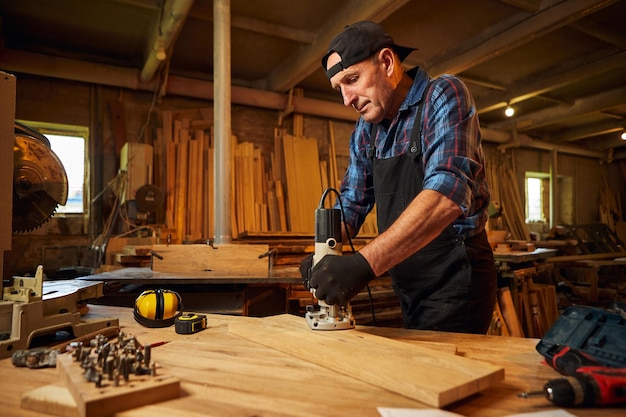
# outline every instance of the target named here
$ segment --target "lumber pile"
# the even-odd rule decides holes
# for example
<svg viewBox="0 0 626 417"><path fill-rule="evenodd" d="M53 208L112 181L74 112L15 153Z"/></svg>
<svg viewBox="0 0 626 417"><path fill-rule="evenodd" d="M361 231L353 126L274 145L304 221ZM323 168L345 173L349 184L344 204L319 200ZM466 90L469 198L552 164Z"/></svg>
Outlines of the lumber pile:
<svg viewBox="0 0 626 417"><path fill-rule="evenodd" d="M285 171L287 188L288 202L289 224L292 231L307 233L315 230L314 221L314 214L323 191L322 180L317 141L313 138L300 137L284 134L282 142L283 144Z"/></svg>
<svg viewBox="0 0 626 417"><path fill-rule="evenodd" d="M521 192L519 188L515 169L514 160L510 155L503 155L499 154L487 159L486 163L487 179L491 194L491 200L495 203L497 202L504 209L502 214L504 222L503 226L511 235L510 239L519 240L530 241L530 234L527 226L525 222L525 211Z"/></svg>
<svg viewBox="0 0 626 417"><path fill-rule="evenodd" d="M502 334L521 337L528 337L541 338L557 319L559 315L559 311L555 285L538 282L534 279L541 277L549 277L552 273L552 264L538 265L513 271L512 287L504 287L499 289L497 306L504 321Z"/></svg>
<svg viewBox="0 0 626 417"><path fill-rule="evenodd" d="M314 234L314 213L324 189L331 187L339 189L340 180L337 169L332 122L329 122L330 143L327 150L319 151L323 147L316 138L304 137L302 115L294 115L294 134L289 134L283 129L275 128L273 151L268 152L256 144L239 140L233 135L231 147L232 160L231 165L231 226L233 237L243 237L261 233L284 234ZM165 228L175 231L169 243L197 243L214 237L214 203L221 196L214 196L215 171L212 109L175 110L164 110L160 112L161 125L154 140L154 156L155 184L166 190L166 205L162 216ZM371 235L376 234L375 216L370 216L362 229L363 234ZM327 199L325 206L330 207L334 202L334 194Z"/></svg>
<svg viewBox="0 0 626 417"><path fill-rule="evenodd" d="M265 176L264 160L261 154L261 150L249 142L237 143L233 136L233 173L232 180L234 184L232 191L234 195L233 206L236 210L232 219L233 223L232 228L239 236L247 231L270 231L268 223L267 183Z"/></svg>
<svg viewBox="0 0 626 417"><path fill-rule="evenodd" d="M193 111L183 111L179 112L165 111L160 112L162 126L157 131L157 136L154 144L155 156L155 182L166 191L166 204L164 218L165 226L176 231L175 241L197 241L212 235L213 227L213 205L208 202L212 200L213 185L213 148L211 129L210 108Z"/></svg>
<svg viewBox="0 0 626 417"><path fill-rule="evenodd" d="M620 202L619 195L616 191L612 190L608 183L606 176L605 175L600 186L600 202L599 206L600 216L600 223L607 225L609 229L615 232L617 231L617 223L622 221L622 208Z"/></svg>

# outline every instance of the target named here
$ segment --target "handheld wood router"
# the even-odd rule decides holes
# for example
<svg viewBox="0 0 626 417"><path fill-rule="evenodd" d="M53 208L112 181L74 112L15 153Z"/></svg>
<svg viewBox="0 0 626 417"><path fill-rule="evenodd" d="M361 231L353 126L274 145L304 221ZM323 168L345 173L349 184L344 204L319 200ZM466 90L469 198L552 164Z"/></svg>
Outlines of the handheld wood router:
<svg viewBox="0 0 626 417"><path fill-rule="evenodd" d="M342 256L341 210L333 208L329 209L323 208L323 202L325 193L315 214L315 252L313 258L312 269L325 256ZM335 305L328 305L323 300L318 300L318 306L307 305L305 317L312 330L335 330L350 329L355 327L355 321L352 314L351 307L349 303L345 306ZM310 288L311 293L315 296L315 288Z"/></svg>

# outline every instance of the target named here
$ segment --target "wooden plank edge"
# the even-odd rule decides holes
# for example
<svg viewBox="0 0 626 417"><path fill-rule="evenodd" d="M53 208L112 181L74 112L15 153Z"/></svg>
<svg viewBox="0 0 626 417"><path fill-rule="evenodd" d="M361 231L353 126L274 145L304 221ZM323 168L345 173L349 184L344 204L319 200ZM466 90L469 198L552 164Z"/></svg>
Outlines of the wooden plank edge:
<svg viewBox="0 0 626 417"><path fill-rule="evenodd" d="M80 417L76 401L75 401L68 388L56 385L46 385L26 392L22 396L20 406L24 409L41 413L50 414L61 417Z"/></svg>

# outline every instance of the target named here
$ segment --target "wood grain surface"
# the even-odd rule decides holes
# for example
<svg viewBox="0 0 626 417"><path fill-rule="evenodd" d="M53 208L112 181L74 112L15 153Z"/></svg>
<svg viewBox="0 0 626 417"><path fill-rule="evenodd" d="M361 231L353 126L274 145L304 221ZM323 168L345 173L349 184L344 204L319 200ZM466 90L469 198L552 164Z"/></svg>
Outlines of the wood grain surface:
<svg viewBox="0 0 626 417"><path fill-rule="evenodd" d="M504 379L504 369L494 365L454 355L427 347L408 344L354 330L332 331L312 331L304 320L298 317L287 315L281 315L245 322L231 323L229 327L230 332L337 372L408 397L434 407L440 408L478 392Z"/></svg>
<svg viewBox="0 0 626 417"><path fill-rule="evenodd" d="M269 266L267 258L259 258L259 256L268 252L269 246L265 244L229 244L213 246L198 244L191 244L189 245L153 245L153 250L164 259L154 257L152 270L156 272L185 273L194 273L209 277L213 276L220 277L269 277Z"/></svg>
<svg viewBox="0 0 626 417"><path fill-rule="evenodd" d="M234 417L253 416L333 416L381 417L376 407L390 407L424 409L430 406L407 397L252 341L229 332L230 323L258 323L256 319L238 316L208 315L209 328L193 335L177 335L172 328L151 329L134 322L131 308L92 305L88 317L118 317L123 330L134 335L143 343L154 343L165 339L172 342L153 349L152 357L181 381L181 397L117 413L116 417L166 416L171 417L220 416ZM539 340L515 337L484 336L364 326L356 326L359 331L422 348L425 342L456 345L457 356L489 363L505 369L505 379L475 394L449 405L445 409L467 417L504 417L512 414L556 410L555 406L543 398L519 399L517 393L541 388L546 380L560 375L542 363L542 356L534 349ZM15 368L8 357L0 361L0 415L10 417L52 416L50 412L36 412L19 407L23 393L42 386L62 384L55 368L39 369ZM604 417L623 414L623 408L569 408L570 413L579 417ZM365 359L370 363L379 360L376 356Z"/></svg>

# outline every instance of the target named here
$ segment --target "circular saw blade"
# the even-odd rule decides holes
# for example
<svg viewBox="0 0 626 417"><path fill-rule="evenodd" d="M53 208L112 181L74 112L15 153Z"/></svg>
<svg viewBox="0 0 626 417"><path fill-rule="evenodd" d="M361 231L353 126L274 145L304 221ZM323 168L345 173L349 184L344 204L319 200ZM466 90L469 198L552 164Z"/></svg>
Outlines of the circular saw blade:
<svg viewBox="0 0 626 417"><path fill-rule="evenodd" d="M14 144L13 209L12 226L14 232L30 231L39 227L49 219L54 213L58 204L65 205L68 194L68 184L66 172L58 157L49 146L37 139L26 135L16 134Z"/></svg>

